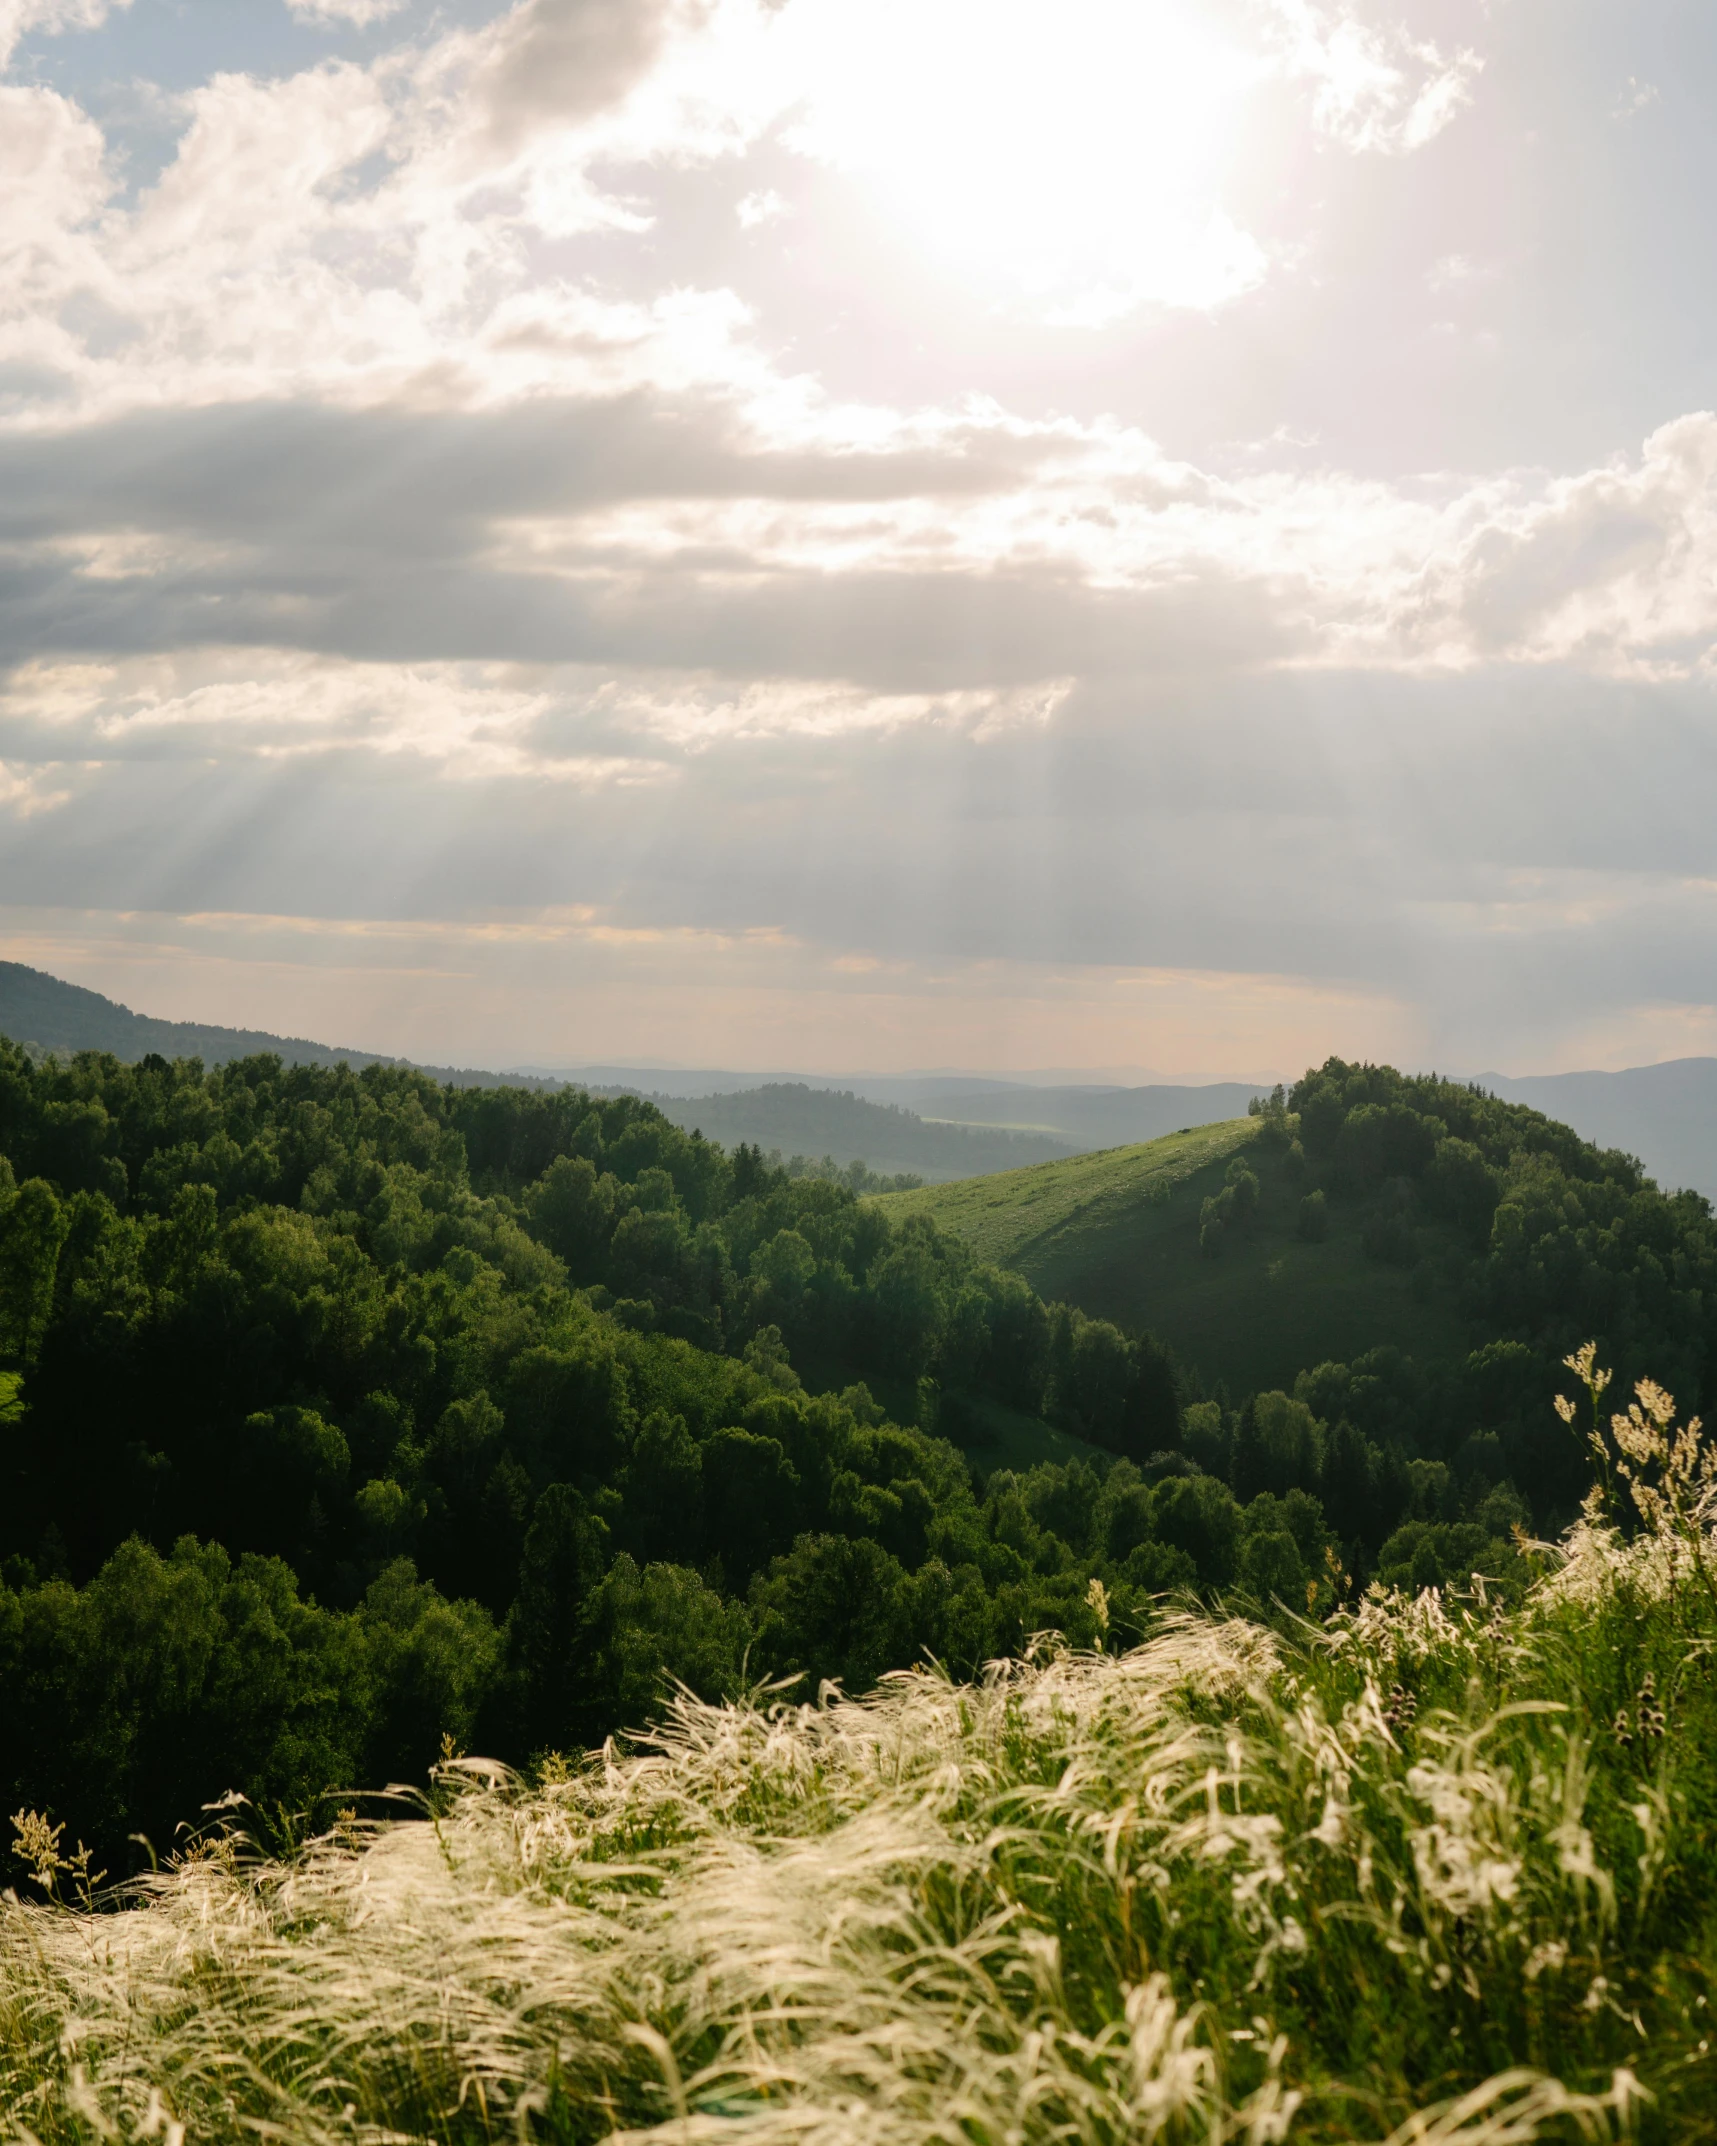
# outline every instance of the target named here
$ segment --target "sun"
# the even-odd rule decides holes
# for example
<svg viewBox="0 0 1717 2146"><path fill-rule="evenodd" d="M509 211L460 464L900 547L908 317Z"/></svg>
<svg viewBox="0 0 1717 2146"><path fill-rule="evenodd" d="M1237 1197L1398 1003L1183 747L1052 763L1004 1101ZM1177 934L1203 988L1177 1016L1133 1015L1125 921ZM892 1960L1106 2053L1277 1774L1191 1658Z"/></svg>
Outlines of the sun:
<svg viewBox="0 0 1717 2146"><path fill-rule="evenodd" d="M1266 264L1260 246L1227 215L1221 195L1243 137L1246 108L1261 73L1258 57L1223 35L1211 9L1179 0L792 0L784 27L799 41L808 97L789 144L840 168L874 193L892 219L956 273L1049 319L1098 325L1143 305L1214 307L1259 282Z"/></svg>

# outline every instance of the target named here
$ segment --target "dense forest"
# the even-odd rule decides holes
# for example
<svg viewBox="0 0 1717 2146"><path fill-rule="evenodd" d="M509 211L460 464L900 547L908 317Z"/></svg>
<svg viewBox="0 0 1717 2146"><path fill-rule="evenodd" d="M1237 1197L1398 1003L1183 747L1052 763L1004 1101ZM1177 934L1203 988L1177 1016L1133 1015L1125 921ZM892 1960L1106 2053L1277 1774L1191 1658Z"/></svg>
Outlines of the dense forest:
<svg viewBox="0 0 1717 2146"><path fill-rule="evenodd" d="M921 1217L895 1223L843 1181L774 1169L750 1146L726 1153L637 1098L448 1087L410 1071L78 1058L46 1064L0 1045L0 1794L63 1819L115 1869L231 1790L278 1828L355 1785L417 1779L445 1747L514 1759L595 1743L650 1713L669 1677L708 1697L793 1675L859 1686L929 1653L962 1673L1052 1625L1079 1639L1143 1628L1164 1591L1243 1595L1274 1614L1322 1613L1374 1577L1406 1587L1486 1569L1509 1585L1513 1530L1565 1520L1585 1483L1579 1454L1547 1407L1561 1353L1594 1332L1625 1380L1646 1369L1707 1404L1717 1355L1717 1238L1703 1200L1659 1195L1627 1160L1470 1089L1332 1062L1263 1108L1261 1131L1209 1215L1208 1257L1246 1223L1259 1169L1297 1184L1312 1229L1320 1202L1362 1202L1376 1258L1407 1258L1424 1226L1459 1244L1477 1345L1463 1361L1419 1366L1392 1354L1307 1368L1295 1391L1229 1396L1152 1341L1040 1299ZM985 1472L985 1426L1037 1419L1083 1441L1079 1459Z"/></svg>

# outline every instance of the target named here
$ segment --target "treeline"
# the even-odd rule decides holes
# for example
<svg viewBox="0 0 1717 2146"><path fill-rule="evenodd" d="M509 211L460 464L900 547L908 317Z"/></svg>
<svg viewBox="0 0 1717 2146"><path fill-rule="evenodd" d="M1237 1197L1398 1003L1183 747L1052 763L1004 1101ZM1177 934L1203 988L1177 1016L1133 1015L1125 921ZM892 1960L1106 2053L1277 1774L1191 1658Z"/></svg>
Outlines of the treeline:
<svg viewBox="0 0 1717 2146"><path fill-rule="evenodd" d="M1558 1354L1592 1331L1623 1369L1667 1366L1689 1397L1708 1384L1717 1269L1704 1203L1663 1200L1629 1164L1471 1091L1333 1063L1272 1105L1251 1154L1265 1181L1363 1204L1384 1258L1457 1243L1484 1346L1456 1364L1419 1367L1389 1353L1307 1370L1292 1394L1208 1394L1155 1343L1040 1299L919 1217L896 1224L838 1179L788 1174L745 1145L729 1155L636 1098L441 1087L412 1072L80 1060L43 1065L0 1045L0 1799L53 1810L117 1866L134 1831L157 1840L230 1788L272 1811L358 1784L419 1777L446 1738L511 1759L591 1742L648 1714L667 1674L710 1696L768 1676L840 1677L856 1688L928 1651L963 1672L1047 1626L1094 1638L1101 1601L1124 1632L1168 1589L1235 1590L1316 1614L1374 1576L1406 1586L1510 1567L1510 1534L1562 1498L1565 1435L1547 1408ZM986 1422L1012 1411L1084 1439L1086 1458L980 1478L945 1432L980 1454Z"/></svg>

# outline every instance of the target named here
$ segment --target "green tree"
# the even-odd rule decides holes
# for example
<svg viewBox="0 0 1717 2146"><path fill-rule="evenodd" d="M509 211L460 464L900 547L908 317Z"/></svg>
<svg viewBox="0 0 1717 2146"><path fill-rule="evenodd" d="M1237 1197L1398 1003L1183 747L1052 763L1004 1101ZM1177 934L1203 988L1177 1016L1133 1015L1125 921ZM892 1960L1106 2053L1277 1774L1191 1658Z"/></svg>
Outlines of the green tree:
<svg viewBox="0 0 1717 2146"><path fill-rule="evenodd" d="M584 1628L587 1607L605 1569L607 1531L573 1486L552 1483L538 1498L523 1547L518 1590L506 1631L509 1653L520 1688L520 1729L528 1750L578 1749L589 1730L593 1687Z"/></svg>
<svg viewBox="0 0 1717 2146"><path fill-rule="evenodd" d="M33 1361L47 1332L52 1312L60 1252L69 1228L69 1213L48 1183L35 1177L13 1190L9 1165L0 1186L0 1354L22 1363Z"/></svg>

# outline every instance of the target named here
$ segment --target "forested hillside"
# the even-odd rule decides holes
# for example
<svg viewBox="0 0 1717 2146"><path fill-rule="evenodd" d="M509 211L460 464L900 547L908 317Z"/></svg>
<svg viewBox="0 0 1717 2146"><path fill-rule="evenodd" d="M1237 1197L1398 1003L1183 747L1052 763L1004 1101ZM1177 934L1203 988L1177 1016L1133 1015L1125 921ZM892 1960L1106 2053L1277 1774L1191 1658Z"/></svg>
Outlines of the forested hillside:
<svg viewBox="0 0 1717 2146"><path fill-rule="evenodd" d="M1704 1202L1669 1199L1534 1114L1334 1061L1259 1119L1201 1220L1200 1272L1220 1275L1288 1180L1299 1212L1357 1215L1379 1268L1458 1241L1470 1348L1423 1364L1389 1352L1318 1364L1259 1394L1215 1390L1151 1338L1055 1304L936 1224L685 1133L638 1098L452 1088L405 1071L81 1059L47 1065L0 1047L0 1556L0 1797L53 1811L116 1864L230 1788L271 1812L312 1809L324 1791L422 1775L444 1740L515 1760L597 1741L654 1709L665 1673L712 1697L772 1676L839 1677L856 1689L928 1652L964 1672L1047 1626L1091 1637L1097 1579L1118 1632L1141 1629L1161 1591L1187 1587L1324 1612L1375 1574L1405 1582L1513 1570L1512 1527L1561 1518L1584 1484L1548 1407L1556 1356L1594 1330L1624 1377L1653 1367L1687 1399L1709 1400L1717 1258Z"/></svg>
<svg viewBox="0 0 1717 2146"><path fill-rule="evenodd" d="M664 1670L711 1694L795 1670L862 1683L925 1650L974 1664L1047 1622L1078 1626L1101 1482L1079 1471L1071 1518L1051 1537L1011 1480L980 1495L958 1450L930 1433L940 1413L1048 1416L1099 1447L1144 1457L1177 1444L1177 1393L1161 1352L1042 1301L926 1224L896 1228L838 1183L786 1176L746 1148L730 1158L636 1099L453 1089L396 1069L328 1071L261 1058L216 1069L99 1057L39 1066L9 1045L0 1063L0 1359L10 1365L0 1510L0 1795L59 1811L114 1858L133 1829L161 1834L229 1787L290 1804L331 1785L420 1775L446 1735L512 1756L594 1740L654 1706Z"/></svg>
<svg viewBox="0 0 1717 2146"><path fill-rule="evenodd" d="M1456 1083L1330 1060L1248 1121L963 1185L896 1194L875 1203L898 1222L910 1216L958 1233L980 1254L1021 1270L1040 1291L1164 1340L1239 1423L1246 1394L1280 1388L1326 1427L1353 1426L1386 1456L1449 1470L1448 1516L1471 1505L1476 1492L1516 1495L1545 1529L1566 1524L1583 1490L1580 1455L1557 1436L1548 1410L1566 1352L1595 1332L1625 1384L1651 1370L1708 1415L1717 1401L1717 1229L1702 1195L1660 1192L1626 1154L1599 1150L1540 1113ZM1333 1427L1319 1464L1310 1431L1301 1459L1271 1480L1315 1489L1334 1449Z"/></svg>
<svg viewBox="0 0 1717 2146"><path fill-rule="evenodd" d="M885 1201L892 1218L921 1213L964 1239L981 1257L1020 1272L1046 1297L1065 1300L1130 1329L1147 1326L1201 1373L1208 1388L1235 1394L1286 1386L1311 1365L1390 1347L1418 1361L1466 1354L1469 1331L1457 1272L1465 1256L1456 1232L1421 1214L1410 1260L1380 1258L1368 1202L1324 1197L1303 1205L1315 1185L1305 1158L1260 1135L1261 1119L1242 1117L1224 1124L960 1184L898 1192ZM1257 1182L1242 1206L1228 1195L1230 1172ZM1226 1201L1227 1223L1209 1231L1206 1209Z"/></svg>

